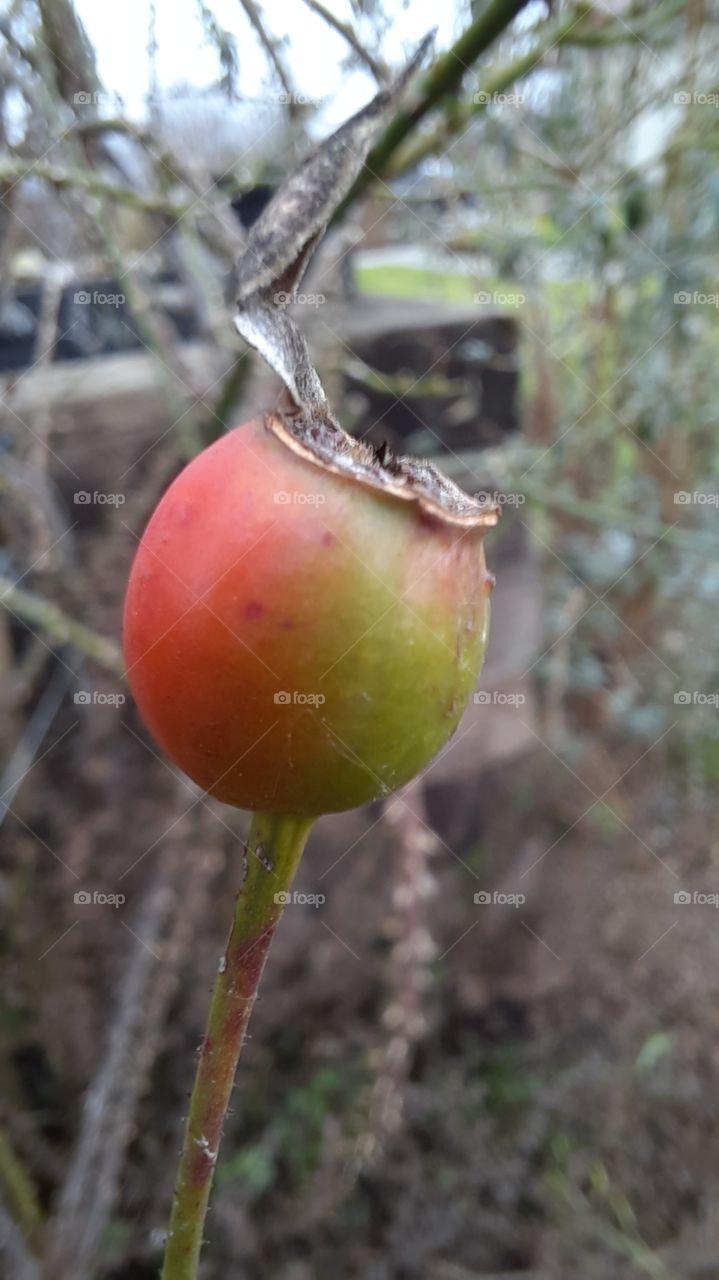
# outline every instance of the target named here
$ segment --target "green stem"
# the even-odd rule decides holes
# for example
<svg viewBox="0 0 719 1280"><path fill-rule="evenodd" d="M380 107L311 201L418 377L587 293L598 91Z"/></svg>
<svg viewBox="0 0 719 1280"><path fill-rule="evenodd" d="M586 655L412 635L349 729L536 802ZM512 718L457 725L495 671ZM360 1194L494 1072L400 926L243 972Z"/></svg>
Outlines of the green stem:
<svg viewBox="0 0 719 1280"><path fill-rule="evenodd" d="M0 1130L0 1186L10 1214L30 1248L37 1248L40 1241L43 1224L43 1215L31 1177L16 1155L5 1133Z"/></svg>
<svg viewBox="0 0 719 1280"><path fill-rule="evenodd" d="M161 1280L196 1280L208 1201L224 1123L240 1053L268 951L314 819L254 814L248 842L248 861L245 881L236 903L234 920L213 993L205 1036L201 1046L179 1167Z"/></svg>

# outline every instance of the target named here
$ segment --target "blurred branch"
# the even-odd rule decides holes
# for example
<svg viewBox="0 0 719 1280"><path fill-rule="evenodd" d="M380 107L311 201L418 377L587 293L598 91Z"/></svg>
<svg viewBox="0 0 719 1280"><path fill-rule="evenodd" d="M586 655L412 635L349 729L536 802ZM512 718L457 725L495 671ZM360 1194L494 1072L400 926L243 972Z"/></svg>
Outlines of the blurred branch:
<svg viewBox="0 0 719 1280"><path fill-rule="evenodd" d="M43 1216L39 1205L35 1188L29 1174L17 1157L5 1133L0 1129L0 1189L7 1209L28 1246L33 1249L39 1245L43 1221Z"/></svg>
<svg viewBox="0 0 719 1280"><path fill-rule="evenodd" d="M120 650L116 645L67 615L59 606L17 586L9 578L0 576L0 604L24 621L37 626L55 643L71 645L86 657L90 658L120 677L124 677L124 664Z"/></svg>
<svg viewBox="0 0 719 1280"><path fill-rule="evenodd" d="M686 9L686 0L667 0L662 4L657 4L645 12L624 15L621 21L609 13L596 13L594 27L569 36L567 42L585 47L608 47L620 44L636 42L644 44L647 39L655 40L661 26Z"/></svg>
<svg viewBox="0 0 719 1280"><path fill-rule="evenodd" d="M219 438L230 425L229 418L249 379L252 369L253 357L249 347L245 352L238 354L230 372L222 383L220 392L212 408L212 419L204 431L204 441L208 444Z"/></svg>
<svg viewBox="0 0 719 1280"><path fill-rule="evenodd" d="M150 213L164 213L171 217L180 218L187 212L193 202L172 202L161 196L145 195L128 187L120 187L102 178L93 169L60 169L45 162L22 158L5 158L0 161L0 181L19 181L27 177L37 178L61 190L83 189L94 195L106 197L133 208Z"/></svg>
<svg viewBox="0 0 719 1280"><path fill-rule="evenodd" d="M38 74L42 74L42 62L33 46L24 44L12 29L11 20L12 14L5 13L0 18L0 34L6 42L8 46L18 56L34 71Z"/></svg>
<svg viewBox="0 0 719 1280"><path fill-rule="evenodd" d="M126 963L107 1045L95 1078L86 1095L77 1146L53 1214L54 1238L49 1251L52 1274L73 1276L73 1280L91 1280L96 1275L97 1251L117 1198L122 1162L135 1125L137 1112L151 1067L158 1053L168 1007L177 985L180 965L186 956L193 927L205 904L207 886L218 865L217 855L206 853L198 858L194 838L179 856L175 841L166 843L162 864L131 931L139 942ZM197 819L188 824L196 837ZM186 800L185 783L180 787Z"/></svg>
<svg viewBox="0 0 719 1280"><path fill-rule="evenodd" d="M392 916L389 927L394 941L388 963L389 998L381 1019L386 1036L371 1053L372 1084L367 1093L363 1090L359 1123L353 1125L354 1136L338 1134L300 1206L298 1220L306 1226L326 1221L352 1193L360 1176L371 1171L381 1157L384 1145L401 1127L404 1108L404 1093L411 1068L413 1051L428 1029L423 1006L435 947L429 932L427 903L436 892L436 880L429 868L430 857L436 852L440 841L427 822L424 782L419 776L386 802L381 822L390 835L393 864Z"/></svg>
<svg viewBox="0 0 719 1280"><path fill-rule="evenodd" d="M445 119L432 133L418 139L414 146L403 151L388 171L391 177L413 170L423 159L443 150L450 139L465 130L475 116L485 112L496 94L504 92L513 84L530 74L547 54L567 41L579 24L584 22L593 12L590 4L582 4L561 23L548 25L542 35L530 51L489 75L485 81L481 93L475 94L475 99L459 104L453 114Z"/></svg>
<svg viewBox="0 0 719 1280"><path fill-rule="evenodd" d="M327 9L321 0L303 0L308 8L320 17L335 31L341 36L370 71L379 84L383 82L389 77L388 69L384 63L377 61L361 41L351 24L344 22Z"/></svg>
<svg viewBox="0 0 719 1280"><path fill-rule="evenodd" d="M387 804L384 817L393 837L393 850L398 860L393 894L395 942L389 959L390 1000L381 1018L388 1037L379 1054L365 1130L357 1142L352 1171L355 1178L374 1164L381 1154L385 1141L396 1133L402 1121L405 1087L412 1063L413 1050L428 1028L422 1002L429 982L429 967L437 952L428 928L427 902L436 891L436 881L429 869L429 858L438 848L438 839L427 824L424 785L420 776Z"/></svg>
<svg viewBox="0 0 719 1280"><path fill-rule="evenodd" d="M76 680L75 673L66 665L58 661L44 682L40 695L0 776L0 826L11 811L17 794L33 764L47 733L66 697ZM50 654L45 646L37 645L49 660Z"/></svg>
<svg viewBox="0 0 719 1280"><path fill-rule="evenodd" d="M19 1229L0 1200L0 1257L4 1255L9 1265L8 1275L12 1274L13 1280L41 1280L40 1265L29 1250Z"/></svg>
<svg viewBox="0 0 719 1280"><path fill-rule="evenodd" d="M703 557L716 557L716 538L708 534L704 536L697 530L687 530L675 525L664 525L659 522L649 521L629 511L615 511L589 500L572 497L558 493L552 488L541 485L529 486L523 486L528 497L538 505L551 510L556 510L585 522L608 528L625 528L639 536L655 542L660 540L679 544L685 552Z"/></svg>
<svg viewBox="0 0 719 1280"><path fill-rule="evenodd" d="M50 386L47 378L43 376L52 363L59 330L59 319L64 289L73 276L65 266L53 263L48 266L41 298L35 349L38 353L33 368L40 390L33 420L33 435L26 462L43 482L49 455L48 441L51 425ZM33 508L33 515L44 536L44 513Z"/></svg>
<svg viewBox="0 0 719 1280"><path fill-rule="evenodd" d="M163 379L168 407L173 419L171 427L177 427L181 454L188 459L199 452L202 446L202 439L196 415L198 401L187 381L187 375L171 322L161 310L146 287L134 265L128 264L117 247L119 238L112 234L112 218L106 210L104 218L96 219L86 210L82 210L88 221L88 232L93 234L114 276L121 281L127 297L127 304L134 320L136 332L148 353L155 358Z"/></svg>
<svg viewBox="0 0 719 1280"><path fill-rule="evenodd" d="M59 97L70 105L77 105L77 95L89 95L91 99L102 87L97 73L93 50L71 0L37 0L42 22L42 41L52 57L55 83Z"/></svg>
<svg viewBox="0 0 719 1280"><path fill-rule="evenodd" d="M388 172L390 162L402 143L437 105L457 92L466 74L477 60L505 30L514 18L530 0L492 0L484 12L471 24L448 51L437 59L424 78L421 95L414 106L397 111L377 143L372 149L356 181L335 214L335 221L340 219L374 181Z"/></svg>
<svg viewBox="0 0 719 1280"><path fill-rule="evenodd" d="M279 41L266 30L260 8L253 0L238 0L253 28L283 88L284 93L288 100L289 115L296 118L298 107L295 94L286 70L278 53Z"/></svg>

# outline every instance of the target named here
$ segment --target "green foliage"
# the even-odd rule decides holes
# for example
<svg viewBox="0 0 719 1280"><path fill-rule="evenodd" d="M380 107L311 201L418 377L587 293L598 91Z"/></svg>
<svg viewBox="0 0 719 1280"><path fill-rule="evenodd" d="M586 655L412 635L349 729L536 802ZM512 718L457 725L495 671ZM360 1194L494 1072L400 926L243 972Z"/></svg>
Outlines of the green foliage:
<svg viewBox="0 0 719 1280"><path fill-rule="evenodd" d="M635 1064L635 1070L639 1073L645 1073L651 1071L662 1058L671 1053L674 1047L674 1037L669 1033L662 1031L656 1031L649 1036L643 1045L637 1057Z"/></svg>
<svg viewBox="0 0 719 1280"><path fill-rule="evenodd" d="M254 1113L253 1123L266 1122L261 1127L262 1137L257 1142L241 1143L238 1150L220 1161L217 1171L218 1182L236 1182L249 1199L259 1198L277 1182L288 1182L291 1187L301 1187L317 1168L323 1151L326 1127L329 1117L347 1107L357 1083L353 1073L347 1073L333 1067L322 1067L303 1085L294 1087L264 1117Z"/></svg>
<svg viewBox="0 0 719 1280"><path fill-rule="evenodd" d="M528 1068L524 1056L515 1046L509 1045L488 1054L480 1069L479 1075L485 1090L485 1107L495 1118L500 1127L514 1128L521 1125L528 1110L535 1101L539 1088L539 1082Z"/></svg>

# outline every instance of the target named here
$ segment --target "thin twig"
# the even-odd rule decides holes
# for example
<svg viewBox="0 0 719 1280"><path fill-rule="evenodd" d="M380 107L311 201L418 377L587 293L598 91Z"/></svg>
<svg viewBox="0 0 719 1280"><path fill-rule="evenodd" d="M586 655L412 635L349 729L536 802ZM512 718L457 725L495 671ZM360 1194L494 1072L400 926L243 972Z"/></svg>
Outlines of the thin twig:
<svg viewBox="0 0 719 1280"><path fill-rule="evenodd" d="M165 197L143 194L128 187L119 186L106 180L89 168L60 168L46 162L19 157L0 159L0 181L19 181L27 176L47 182L58 190L73 190L79 188L98 196L105 196L117 202L148 213L163 213L171 217L181 218L191 207L189 203L168 201Z"/></svg>
<svg viewBox="0 0 719 1280"><path fill-rule="evenodd" d="M118 1195L122 1165L150 1068L157 1054L169 1002L177 986L179 965L186 955L193 924L202 910L209 880L216 868L217 859L206 854L200 858L189 844L182 854L175 842L166 846L163 862L132 929L139 941L133 948L120 990L107 1047L96 1076L86 1096L81 1127L75 1152L53 1214L54 1236L49 1252L54 1275L72 1274L74 1280L92 1280L96 1272L98 1249ZM197 822L192 823L193 838L200 833Z"/></svg>
<svg viewBox="0 0 719 1280"><path fill-rule="evenodd" d="M12 1276L14 1280L40 1280L40 1265L28 1248L21 1231L0 1200L0 1259L4 1256L8 1264L7 1274Z"/></svg>
<svg viewBox="0 0 719 1280"><path fill-rule="evenodd" d="M352 25L344 22L334 14L319 0L303 0L308 8L320 17L335 31L343 38L357 56L368 68L379 84L390 78L386 64L376 59L361 41Z"/></svg>
<svg viewBox="0 0 719 1280"><path fill-rule="evenodd" d="M49 639L58 644L68 644L120 677L124 674L124 663L118 646L72 618L54 603L15 585L11 579L0 575L0 604L26 622L38 626Z"/></svg>
<svg viewBox="0 0 719 1280"><path fill-rule="evenodd" d="M426 1031L423 1000L428 978L428 966L437 952L428 928L427 902L436 890L435 880L430 872L428 859L439 843L427 824L423 782L418 777L387 805L384 818L393 834L398 863L393 899L396 937L389 964L391 995L382 1019L387 1035L375 1076L365 1131L357 1143L350 1173L354 1179L380 1156L385 1142L400 1128L404 1107L404 1091L414 1046Z"/></svg>
<svg viewBox="0 0 719 1280"><path fill-rule="evenodd" d="M280 81L286 98L290 117L297 116L297 98L278 52L279 41L266 30L261 11L255 0L239 0L239 1Z"/></svg>

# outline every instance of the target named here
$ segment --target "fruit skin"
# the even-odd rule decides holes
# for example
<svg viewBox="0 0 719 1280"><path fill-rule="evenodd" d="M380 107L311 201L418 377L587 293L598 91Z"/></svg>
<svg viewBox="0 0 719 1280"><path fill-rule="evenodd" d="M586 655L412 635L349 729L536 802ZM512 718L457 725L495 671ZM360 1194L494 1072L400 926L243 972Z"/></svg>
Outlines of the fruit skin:
<svg viewBox="0 0 719 1280"><path fill-rule="evenodd" d="M484 659L488 628L490 579L486 572L481 529L467 529L424 514L415 503L384 494L299 457L259 421L252 421L217 440L182 471L161 499L143 535L131 571L124 614L124 648L131 688L147 726L173 761L211 795L241 808L310 816L353 808L405 783L427 764L455 731Z"/></svg>

